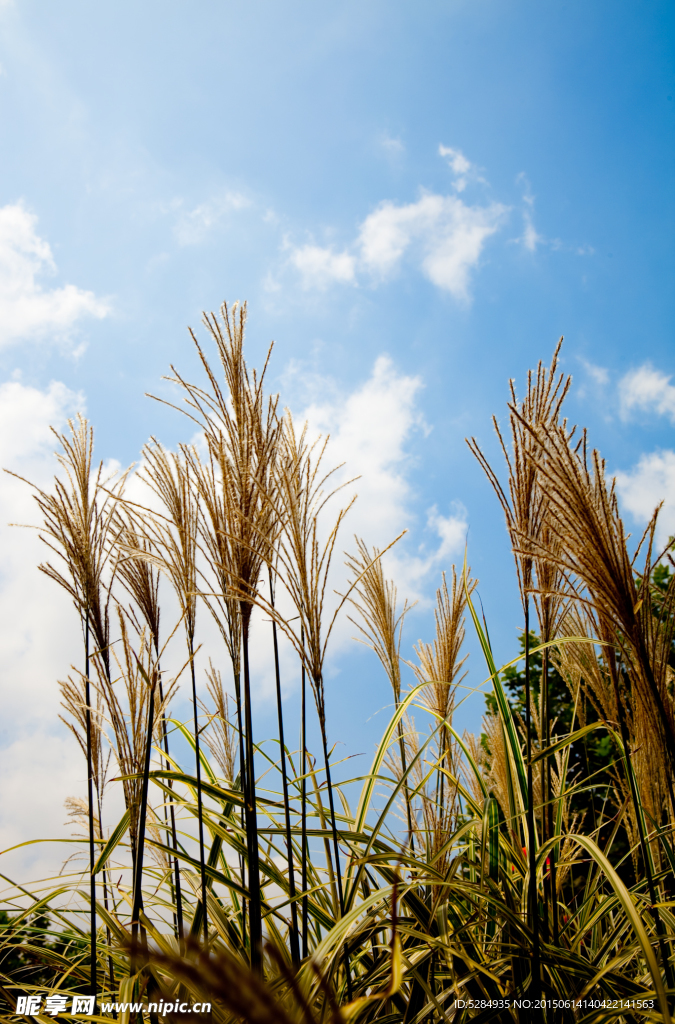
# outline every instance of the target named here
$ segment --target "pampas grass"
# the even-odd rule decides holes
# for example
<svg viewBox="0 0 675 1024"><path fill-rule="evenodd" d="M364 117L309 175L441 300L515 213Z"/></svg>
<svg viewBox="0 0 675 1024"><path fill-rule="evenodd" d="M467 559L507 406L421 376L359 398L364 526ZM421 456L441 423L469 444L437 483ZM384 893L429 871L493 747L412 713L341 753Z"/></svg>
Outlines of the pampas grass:
<svg viewBox="0 0 675 1024"><path fill-rule="evenodd" d="M508 478L503 484L474 439L470 444L503 506L519 583L526 635L524 724L506 697L504 671L495 662L485 622L474 607L475 580L450 568L438 580L434 636L408 645L409 604L386 575L385 552L359 537L347 558L348 585L334 596L333 574L352 497L334 482L325 439L313 442L264 390L265 374L249 369L243 352L247 308L236 304L204 318L218 370L194 338L205 382L198 385L171 371L193 438L173 452L151 439L139 474L152 494L143 506L124 497L124 477L111 484L93 464L91 427L82 419L58 437L61 472L51 491L35 490L51 560L42 567L76 602L85 641L85 665L61 684L65 719L87 759L88 795L69 799L70 818L86 827L89 865L83 877L68 859L58 882L26 887L7 880L9 917L0 930L0 994L3 1018L15 1020L16 998L26 988L21 956L40 966L43 991L72 995L86 988L98 994L98 1018L106 1020L115 1001L145 1001L142 1020L155 1020L154 999L211 1001L214 1021L413 1023L447 1020L579 1021L670 1021L675 924L671 911L673 728L672 664L675 587L658 569L654 518L636 555L631 552L602 458L561 417L570 383L553 362L528 376L523 400L511 385L508 443L498 428ZM346 609L389 680L394 703L369 768L350 780L348 762L335 763L327 664L336 623ZM249 644L254 614L272 620L260 634L274 668L279 733L271 748L254 734ZM465 620L471 623L483 653L494 700L482 737L458 733L455 714L467 670ZM300 721L290 721L281 700L280 634L286 637L302 687ZM598 782L585 773L577 751L595 731L615 753ZM570 689L569 733L554 729L549 695L553 665ZM543 667L539 703L533 699L529 623L532 604L538 619ZM167 709L185 672L193 708L189 725ZM201 651L197 631L204 608L218 627L216 651ZM576 810L576 798L590 785L606 797L587 822ZM305 682L314 695L320 750L311 750ZM165 578L179 605L178 624L166 629ZM119 822L110 822L110 786L119 786L126 810ZM197 701L197 665L205 667L208 699ZM57 926L44 929L27 923L48 910ZM298 726L300 753L286 740ZM195 754L194 767L183 765L185 746Z"/></svg>

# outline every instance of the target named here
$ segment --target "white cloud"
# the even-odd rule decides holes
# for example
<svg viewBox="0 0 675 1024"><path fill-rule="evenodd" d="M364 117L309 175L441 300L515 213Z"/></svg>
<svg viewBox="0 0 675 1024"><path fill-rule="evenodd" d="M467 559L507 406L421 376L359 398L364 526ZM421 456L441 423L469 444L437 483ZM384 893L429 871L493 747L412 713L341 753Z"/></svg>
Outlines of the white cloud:
<svg viewBox="0 0 675 1024"><path fill-rule="evenodd" d="M670 383L671 377L657 370L649 363L645 363L636 370L632 370L625 374L619 383L620 412L623 419L627 419L634 410L666 415L675 424L675 386Z"/></svg>
<svg viewBox="0 0 675 1024"><path fill-rule="evenodd" d="M431 508L428 515L428 523L436 532L440 539L440 544L433 556L433 562L441 562L454 557L464 549L468 527L467 518L467 511L461 503L455 503L453 512L446 517L439 514L436 505Z"/></svg>
<svg viewBox="0 0 675 1024"><path fill-rule="evenodd" d="M369 379L349 395L339 394L329 383L317 381L315 385L323 395L333 390L333 399L312 402L297 419L307 421L311 433L331 436L327 457L332 464L346 463L340 478L360 477L354 487L360 496L349 522L350 532L359 532L369 543L386 544L407 524L407 503L411 491L405 470L409 459L405 447L413 431L424 427L424 421L416 406L416 398L422 387L421 378L399 374L388 356L379 356Z"/></svg>
<svg viewBox="0 0 675 1024"><path fill-rule="evenodd" d="M324 248L310 244L292 250L290 261L301 274L303 286L308 289L312 288L323 289L333 282L346 283L355 283L355 258L347 252L337 253L330 248Z"/></svg>
<svg viewBox="0 0 675 1024"><path fill-rule="evenodd" d="M399 206L386 201L362 223L358 241L362 265L381 280L390 276L398 266L406 250L415 248L423 272L431 282L461 300L469 300L469 272L477 265L485 242L503 223L507 208L495 202L484 207L467 205L457 197L425 194L415 203Z"/></svg>
<svg viewBox="0 0 675 1024"><path fill-rule="evenodd" d="M71 284L46 290L38 280L42 275L55 273L56 268L49 244L36 233L37 217L21 202L0 207L0 346L6 346L23 339L50 336L61 340L68 339L76 323L84 316L105 317L109 311L109 304L89 291L82 290Z"/></svg>
<svg viewBox="0 0 675 1024"><path fill-rule="evenodd" d="M246 208L251 205L250 200L240 192L229 192L197 206L192 210L181 212L174 227L174 234L180 245L186 246L199 244L203 241L211 229L217 225L228 213Z"/></svg>
<svg viewBox="0 0 675 1024"><path fill-rule="evenodd" d="M294 248L286 239L284 247L289 253L288 263L301 273L303 287L323 289L334 283L356 285L364 278L377 285L395 275L406 256L436 286L462 302L470 301L470 277L479 262L487 239L500 229L509 211L508 206L495 202L484 205L469 205L456 195L444 195L424 192L416 202L399 204L385 200L361 222L355 240L341 251L311 243ZM456 177L454 188L459 192L466 187L466 176L474 168L460 151L441 146L438 153L447 158Z"/></svg>
<svg viewBox="0 0 675 1024"><path fill-rule="evenodd" d="M675 534L675 452L667 450L642 455L637 465L629 472L617 472L616 477L617 489L624 507L640 522L647 523L657 505L663 502L657 533L657 543L663 547L671 536Z"/></svg>
<svg viewBox="0 0 675 1024"><path fill-rule="evenodd" d="M341 547L353 549L352 536L359 535L370 546L384 547L405 529L411 531L386 558L388 572L395 578L403 596L423 601L426 578L434 569L447 568L447 560L462 554L466 532L466 511L458 504L444 517L435 506L428 511L425 526L420 532L416 510L416 493L410 478L414 462L409 450L415 432L428 433L429 429L418 407L418 397L423 385L419 377L400 373L387 355L377 359L369 379L349 395L342 394L330 381L316 380L312 385L323 397L313 402L297 418L298 422L307 422L311 434L331 435L326 458L328 466L346 463L336 476L339 482L360 476L353 486L345 490L342 497L357 492L358 498L345 524ZM430 535L433 544L424 544L423 534Z"/></svg>
<svg viewBox="0 0 675 1024"><path fill-rule="evenodd" d="M405 255L409 253L427 278L440 289L449 292L458 300L466 302L470 299L470 276L480 259L486 240L499 229L509 209L495 202L484 207L467 205L457 197L425 194L415 203L399 205L385 201L363 221L352 252L345 250L341 252L311 244L291 249L290 262L302 274L303 287L325 289L330 283L358 284L358 271L375 283L384 282L397 271Z"/></svg>

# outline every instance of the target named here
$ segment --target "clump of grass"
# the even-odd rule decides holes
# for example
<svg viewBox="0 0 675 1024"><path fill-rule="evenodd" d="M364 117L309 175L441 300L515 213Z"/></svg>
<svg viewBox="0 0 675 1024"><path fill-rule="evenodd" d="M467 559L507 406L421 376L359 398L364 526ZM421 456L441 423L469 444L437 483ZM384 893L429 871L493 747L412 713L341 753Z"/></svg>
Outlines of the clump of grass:
<svg viewBox="0 0 675 1024"><path fill-rule="evenodd" d="M469 571L440 576L433 639L417 643L408 687L405 631L410 606L385 575L381 551L360 538L348 559L349 585L336 602L330 597L332 568L351 499L339 503L334 471L324 470L328 442L311 440L264 390L264 375L248 369L244 355L245 308L236 305L204 319L221 365L217 373L197 344L206 382L202 387L172 375L204 440L169 451L153 440L145 449L141 474L155 496L143 506L130 502L93 467L91 430L83 419L59 440L62 469L52 492L37 491L45 539L60 560L43 566L77 604L85 640L85 669L62 684L63 707L88 763L88 799L72 798L69 813L87 824L90 872L85 903L80 873L63 874L56 890L8 884L11 915L0 931L0 986L13 1020L16 994L23 990L16 950L40 965L50 991L71 995L86 986L104 1000L210 998L215 1021L462 1022L508 1012L509 1020L531 1021L533 994L557 1000L556 1020L601 1019L583 1000L611 1001L615 1020L670 1020L673 920L669 910L673 828L671 732L675 585L657 568L653 519L637 556L630 555L613 488L600 458L560 417L570 383L553 362L529 376L522 402L511 384L510 443L499 433L509 480L503 485L474 440L471 444L504 509L526 621L524 724L506 696L503 673L494 660L485 622L476 611ZM351 781L331 758L326 662L336 620L348 601L362 641L374 650L390 681L394 706L369 770ZM249 647L252 616L269 615L279 719L279 755L254 738ZM466 669L464 620L469 615L485 657L496 712L486 716L485 738L458 733L453 722ZM315 698L321 750L309 750L306 706L302 700L300 754L286 747L277 630L285 634ZM595 781L571 764L571 752L595 730L605 730L617 759L604 770L605 804L591 822L575 813L575 797ZM208 708L196 700L197 610L202 603L215 618L232 671L233 710L216 654L207 660ZM568 734L554 730L548 698L551 663L566 679L572 704ZM161 665L190 668L191 725L167 715L174 688ZM118 768L127 814L111 829L103 797L111 755ZM533 700L529 620L533 599L543 644L540 698ZM194 768L181 765L167 743L174 728L195 752ZM179 621L168 630L160 574L169 581L179 602ZM38 939L25 922L48 909L60 929ZM98 873L103 874L103 903L95 903ZM402 838L397 808L404 807L407 827Z"/></svg>

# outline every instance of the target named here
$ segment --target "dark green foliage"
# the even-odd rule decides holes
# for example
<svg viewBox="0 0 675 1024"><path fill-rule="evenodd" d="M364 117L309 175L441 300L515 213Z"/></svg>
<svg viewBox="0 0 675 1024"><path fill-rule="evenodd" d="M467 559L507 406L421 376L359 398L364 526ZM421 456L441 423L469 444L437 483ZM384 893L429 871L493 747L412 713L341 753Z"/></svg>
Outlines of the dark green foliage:
<svg viewBox="0 0 675 1024"><path fill-rule="evenodd" d="M55 945L49 917L43 914L35 915L17 927L7 912L3 910L0 914L0 971L5 979L9 978L16 984L24 983L32 985L46 985L52 973L41 961L38 951Z"/></svg>
<svg viewBox="0 0 675 1024"><path fill-rule="evenodd" d="M615 787L615 765L619 756L614 743L603 729L588 734L570 746L567 782L568 786L578 785L570 799L570 810L577 818L577 827L589 834L596 834L602 847L612 831L612 820L618 809ZM585 725L598 721L598 715L591 703L583 698L583 690L575 713L573 698L564 679L549 658L548 673L548 687L552 743ZM509 666L502 674L502 680L511 704L523 723L525 719L525 673L524 664L525 636L522 632L518 641L523 657L516 665ZM543 652L536 650L541 641L534 631L530 631L530 676L533 702L539 707L543 664ZM627 849L623 832L614 839L612 859L615 863L622 859ZM498 714L494 694L486 694L487 714ZM483 749L488 751L487 738L483 733L482 739Z"/></svg>

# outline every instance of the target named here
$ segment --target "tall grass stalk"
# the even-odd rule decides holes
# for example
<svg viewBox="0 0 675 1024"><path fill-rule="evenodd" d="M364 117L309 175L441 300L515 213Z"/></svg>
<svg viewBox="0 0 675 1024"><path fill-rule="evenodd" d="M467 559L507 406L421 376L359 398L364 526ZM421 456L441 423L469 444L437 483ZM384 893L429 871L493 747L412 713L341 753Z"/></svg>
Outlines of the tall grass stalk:
<svg viewBox="0 0 675 1024"><path fill-rule="evenodd" d="M301 776L300 787L301 813L301 888L303 893L302 900L302 955L303 959L307 957L309 952L309 905L307 893L308 885L307 810L307 782L308 762L306 724L306 669L304 656L301 656L301 711L300 734L300 772ZM301 627L301 644L304 652L304 627Z"/></svg>
<svg viewBox="0 0 675 1024"><path fill-rule="evenodd" d="M97 993L97 970L96 937L97 926L96 913L96 880L94 870L96 855L94 828L93 764L92 759L92 725L90 671L90 633L88 609L85 609L84 631L85 635L85 690L87 786L89 855L89 879L90 901L89 911L90 943L90 994L95 997Z"/></svg>
<svg viewBox="0 0 675 1024"><path fill-rule="evenodd" d="M132 927L132 946L136 947L142 902L143 861L144 861L146 823L147 817L149 778L154 724L155 694L158 678L156 668L152 678L144 680L149 689L147 720L147 729L144 761L142 771L142 781L138 821L138 833L133 884ZM132 974L135 973L132 963Z"/></svg>
<svg viewBox="0 0 675 1024"><path fill-rule="evenodd" d="M266 398L264 390L265 365L261 374L249 373L243 350L247 314L245 305L235 304L231 310L223 303L220 317L205 314L204 323L216 347L224 377L224 386L219 382L195 336L193 338L208 383L206 389L189 383L173 369L173 379L184 391L186 412L203 430L210 458L217 467L228 550L226 564L217 556L211 561L228 576L220 599L227 603L230 596L238 602L243 670L243 719L245 764L242 773L243 778L249 885L249 927L251 963L255 970L262 970L262 931L255 770L249 656L250 621L262 565L272 561L277 525L269 495L274 491L274 473L280 429L276 415L276 398Z"/></svg>
<svg viewBox="0 0 675 1024"><path fill-rule="evenodd" d="M116 567L118 579L133 601L149 632L155 655L158 691L161 709L160 722L160 741L165 754L164 767L167 772L171 769L169 736L164 708L165 704L161 667L160 642L159 572L153 564L143 558L132 557L134 552L150 552L152 547L144 535L142 524L128 507L118 513L118 541L119 555ZM174 854L170 859L174 891L172 902L173 909L172 913L176 938L182 942L184 936L179 859ZM178 844L174 802L172 792L173 784L169 779L168 805L164 804L164 814L167 825L167 845L177 852ZM150 722L146 745L152 746L152 730ZM149 773L149 760L146 767Z"/></svg>
<svg viewBox="0 0 675 1024"><path fill-rule="evenodd" d="M90 993L97 995L96 940L96 885L93 871L95 860L94 824L95 810L93 794L92 734L90 679L90 634L94 640L98 657L109 676L109 655L108 602L112 580L105 580L115 529L114 516L115 496L121 494L124 486L124 475L114 485L112 494L107 488L101 463L95 471L93 465L93 430L82 416L68 422L69 434L53 432L60 446L56 456L64 476L55 478L51 494L33 485L34 496L43 518L39 536L60 561L42 563L38 568L69 593L80 615L84 635L85 657L86 743L87 759L90 872Z"/></svg>
<svg viewBox="0 0 675 1024"><path fill-rule="evenodd" d="M195 664L195 640L198 584L197 579L197 545L199 514L199 492L194 479L190 461L183 451L179 454L169 452L153 439L143 450L144 464L140 477L161 502L167 515L145 510L144 527L150 542L150 551L130 550L130 554L143 560L153 562L165 573L172 585L180 606L185 633L190 672L193 712L200 880L203 918L204 942L208 942L207 886L206 881L199 721Z"/></svg>
<svg viewBox="0 0 675 1024"><path fill-rule="evenodd" d="M291 918L292 924L289 939L293 963L297 966L300 961L299 939L295 881L294 854L291 826L291 817L284 731L277 626L276 621L272 618L272 628L274 657L280 756L286 837L288 872L289 893L291 901ZM271 606L275 606L273 577L272 568L268 566L268 574Z"/></svg>
<svg viewBox="0 0 675 1024"><path fill-rule="evenodd" d="M552 582L535 578L535 570L549 563L535 560L543 547L542 541L550 531L550 519L548 489L542 485L534 459L536 430L555 429L558 423L562 406L572 381L557 372L557 362L562 342L561 337L547 371L540 362L536 374L528 373L526 394L522 402L518 402L514 382L510 383L511 396L510 415L511 452L507 447L496 418L493 422L507 467L508 477L508 495L474 438L468 445L486 473L503 508L515 559L524 617L525 651L525 727L527 779L527 847L529 867L529 920L533 935L532 978L538 999L541 991L539 919L536 874L536 850L538 845L534 817L534 795L532 765L532 741L530 667L530 594L539 592L546 608L556 591L548 589ZM541 706L546 716L543 724L543 735L549 735L548 704L546 698ZM544 831L550 797L548 791L543 799L542 824ZM550 916L556 917L555 894L555 889L551 894Z"/></svg>

